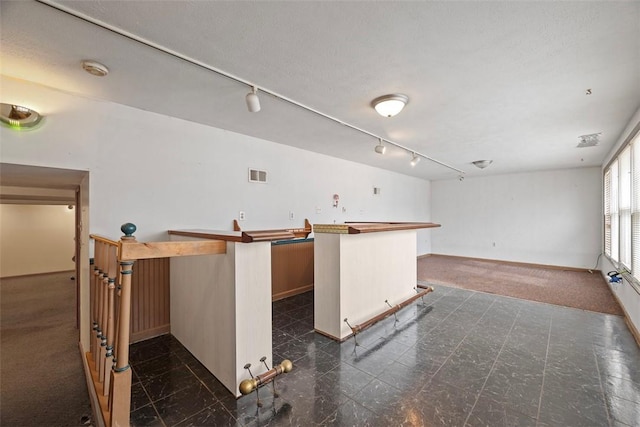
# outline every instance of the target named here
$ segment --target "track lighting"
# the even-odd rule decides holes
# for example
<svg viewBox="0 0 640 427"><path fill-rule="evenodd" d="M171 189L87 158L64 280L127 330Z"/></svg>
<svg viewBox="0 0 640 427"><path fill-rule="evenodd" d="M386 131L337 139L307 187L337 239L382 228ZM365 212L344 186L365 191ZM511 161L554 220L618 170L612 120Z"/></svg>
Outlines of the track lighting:
<svg viewBox="0 0 640 427"><path fill-rule="evenodd" d="M413 153L413 155L412 159L410 163L412 167L414 167L420 162L421 158L415 153Z"/></svg>
<svg viewBox="0 0 640 427"><path fill-rule="evenodd" d="M375 148L375 152L382 155L385 154L386 150L386 146L384 145L383 144L382 139L379 139L379 143Z"/></svg>
<svg viewBox="0 0 640 427"><path fill-rule="evenodd" d="M257 89L252 82L239 77L212 66L199 62L179 53L157 45L151 46L157 50L180 60L236 82L246 87L251 87L252 91L246 95L247 108L251 112L256 112L260 110L260 105L257 93ZM266 88L259 89L276 99L307 111L346 127L352 130L376 138L380 138L376 134L327 114ZM409 101L408 96L401 94L389 94L377 98L370 104L383 116L390 117L400 112ZM86 71L94 75L103 76L109 72L107 67L94 61L84 60L83 67ZM110 31L142 44L149 46L148 40L130 33L125 32L114 27L109 27ZM464 173L462 170L424 154L420 153L419 157L423 157L429 161L459 173ZM94 19L66 10L70 14L93 24L104 27L104 23ZM415 153L411 148L389 140L385 140L387 144L406 151ZM386 105L385 101L390 101L391 105L396 105L397 109L393 111L381 111L379 106Z"/></svg>
<svg viewBox="0 0 640 427"><path fill-rule="evenodd" d="M259 98L257 94L257 90L256 86L252 86L252 91L247 94L246 97L246 101L248 110L253 113L255 112L259 112L261 108L260 106L260 102Z"/></svg>

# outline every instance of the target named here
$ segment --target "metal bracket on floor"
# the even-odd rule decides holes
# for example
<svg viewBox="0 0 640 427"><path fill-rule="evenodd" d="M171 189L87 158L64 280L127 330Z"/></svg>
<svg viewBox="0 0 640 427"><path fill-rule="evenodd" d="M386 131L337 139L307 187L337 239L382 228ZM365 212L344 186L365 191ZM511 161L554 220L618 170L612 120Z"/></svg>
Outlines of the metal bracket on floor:
<svg viewBox="0 0 640 427"><path fill-rule="evenodd" d="M251 378L242 381L239 386L239 390L242 395L247 395L255 390L257 397L257 407L263 407L262 403L259 398L258 389L262 386L270 382L274 382L273 386L274 392L274 397L278 397L275 386L275 378L280 375L291 371L293 367L292 361L285 359L278 365L264 373L254 377L250 370L251 364L247 363L244 367L250 374ZM266 360L266 356L264 356L259 360L267 367Z"/></svg>

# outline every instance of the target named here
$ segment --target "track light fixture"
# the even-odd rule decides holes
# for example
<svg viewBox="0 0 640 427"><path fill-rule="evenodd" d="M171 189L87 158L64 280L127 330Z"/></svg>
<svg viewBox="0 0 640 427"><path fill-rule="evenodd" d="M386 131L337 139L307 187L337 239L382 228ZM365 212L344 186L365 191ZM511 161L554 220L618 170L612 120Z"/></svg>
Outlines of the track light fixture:
<svg viewBox="0 0 640 427"><path fill-rule="evenodd" d="M259 112L261 108L260 106L260 102L259 98L257 94L257 88L256 86L252 86L252 91L247 94L246 97L246 102L248 110L253 113L258 112Z"/></svg>
<svg viewBox="0 0 640 427"><path fill-rule="evenodd" d="M381 137L379 140L379 144L375 147L375 152L382 155L385 154L386 150L386 146L384 145L383 144Z"/></svg>
<svg viewBox="0 0 640 427"><path fill-rule="evenodd" d="M217 68L194 60L184 55L152 43L145 39L104 24L104 23L96 19L81 15L67 8L61 8L67 13L99 27L103 28L146 46L152 48L190 64L199 67L253 89L246 96L247 107L250 112L260 112L260 104L257 92L257 88L253 83ZM266 88L261 88L260 90L281 101L297 107L371 137L378 139L381 138L372 132L327 114ZM398 108L394 111L383 111L379 113L386 117L390 117L400 112L408 102L408 96L401 94L390 94L375 99L371 104L374 108L378 105L385 105L386 100ZM460 173L465 172L453 166L422 153L418 153L412 149L399 143L386 139L385 143L401 149L451 170ZM85 61L82 68L95 75L105 75L109 71L107 67L94 61Z"/></svg>
<svg viewBox="0 0 640 427"><path fill-rule="evenodd" d="M410 163L412 167L415 167L420 161L421 159L414 151L412 159Z"/></svg>

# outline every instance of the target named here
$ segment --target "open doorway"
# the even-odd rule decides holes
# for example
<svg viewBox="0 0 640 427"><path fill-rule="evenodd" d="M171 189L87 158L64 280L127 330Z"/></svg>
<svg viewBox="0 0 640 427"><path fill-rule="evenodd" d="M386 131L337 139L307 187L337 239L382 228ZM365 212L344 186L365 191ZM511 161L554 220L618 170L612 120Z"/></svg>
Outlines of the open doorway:
<svg viewBox="0 0 640 427"><path fill-rule="evenodd" d="M83 342L89 342L88 304L89 262L88 239L88 172L10 164L0 164L0 200L3 217L3 247L1 251L3 304L2 321L2 391L3 399L2 424L18 425L23 408L30 408L26 413L31 423L37 418L44 424L67 425L67 421L57 416L67 416L73 425L81 425L81 417L91 413L82 365L84 350ZM75 394L80 397L63 406L68 413L55 414L61 395L70 396ZM47 402L47 393L39 396L38 389L48 390L55 387L58 402ZM14 307L7 307L4 299L5 287L15 298ZM23 237L11 229L10 221L23 232ZM72 415L70 406L75 400L81 401ZM36 380L46 381L42 387L33 386ZM11 241L13 246L9 248L4 247L5 240ZM59 253L55 253L55 248L45 248L49 245L59 246ZM46 367L42 373L35 373L38 366ZM9 377L11 373L17 374L12 382ZM14 410L12 415L8 404L12 403ZM68 363L60 363L65 357L69 358ZM4 239L12 231L11 239ZM4 397L12 397L11 403ZM62 369L51 369L58 365Z"/></svg>
<svg viewBox="0 0 640 427"><path fill-rule="evenodd" d="M77 288L77 325L80 331L80 342L88 344L89 333L88 328L82 328L82 320L83 314L88 317L88 313L83 313L83 297L86 288L88 293L89 263L88 237L89 197L89 172L85 171L4 163L0 163L0 203L5 204L40 205L58 205L72 207L75 214L75 249L71 255L75 262L75 276ZM88 308L88 294L84 298Z"/></svg>

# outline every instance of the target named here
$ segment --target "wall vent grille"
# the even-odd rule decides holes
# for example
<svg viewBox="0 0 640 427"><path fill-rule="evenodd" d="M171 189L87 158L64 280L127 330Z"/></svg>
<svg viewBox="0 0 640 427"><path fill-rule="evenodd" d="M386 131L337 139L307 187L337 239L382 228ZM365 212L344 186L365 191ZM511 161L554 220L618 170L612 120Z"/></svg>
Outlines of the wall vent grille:
<svg viewBox="0 0 640 427"><path fill-rule="evenodd" d="M249 177L249 182L256 183L267 183L267 171L249 168L249 172L248 179Z"/></svg>

